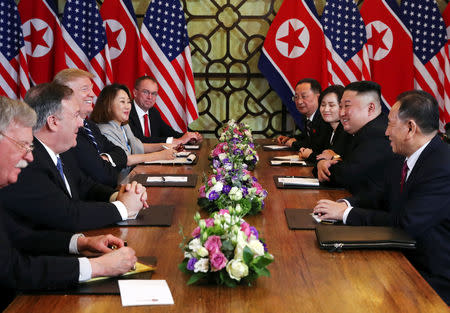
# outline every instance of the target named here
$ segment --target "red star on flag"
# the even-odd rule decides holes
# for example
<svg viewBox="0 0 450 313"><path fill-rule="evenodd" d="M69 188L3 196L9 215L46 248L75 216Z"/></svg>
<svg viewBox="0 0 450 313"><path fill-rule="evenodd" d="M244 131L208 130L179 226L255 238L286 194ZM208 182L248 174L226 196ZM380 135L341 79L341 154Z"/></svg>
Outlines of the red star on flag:
<svg viewBox="0 0 450 313"><path fill-rule="evenodd" d="M304 29L304 27L298 28L300 29L294 30L294 29L291 23L289 23L289 28L288 35L285 36L278 39L280 41L284 42L288 44L288 56L292 52L293 48L297 46L301 48L304 48L304 46L300 40L299 38Z"/></svg>
<svg viewBox="0 0 450 313"><path fill-rule="evenodd" d="M114 32L111 29L108 23L106 25L106 31L107 35L108 43L111 48L115 48L119 50L121 50L117 39L120 34L121 30L121 29L118 30Z"/></svg>
<svg viewBox="0 0 450 313"><path fill-rule="evenodd" d="M49 47L46 42L44 38L44 36L46 32L48 27L46 27L40 30L38 30L34 27L33 23L30 23L30 33L28 36L24 37L24 40L31 43L32 47L31 51L33 54L36 48L36 47L40 45L46 48L48 48Z"/></svg>
<svg viewBox="0 0 450 313"><path fill-rule="evenodd" d="M376 55L379 49L389 50L387 46L385 44L383 40L384 36L388 29L388 28L385 29L380 32L377 31L373 24L371 25L372 31L372 37L368 39L367 45L372 45L374 50L373 55Z"/></svg>

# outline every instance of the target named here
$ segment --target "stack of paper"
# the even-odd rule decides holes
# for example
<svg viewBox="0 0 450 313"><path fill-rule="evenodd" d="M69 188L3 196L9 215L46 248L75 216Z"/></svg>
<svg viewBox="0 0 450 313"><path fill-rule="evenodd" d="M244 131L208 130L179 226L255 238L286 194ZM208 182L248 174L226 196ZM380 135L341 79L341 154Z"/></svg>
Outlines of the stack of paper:
<svg viewBox="0 0 450 313"><path fill-rule="evenodd" d="M146 181L146 182L150 183L155 182L186 182L188 181L188 177L186 176L149 176Z"/></svg>

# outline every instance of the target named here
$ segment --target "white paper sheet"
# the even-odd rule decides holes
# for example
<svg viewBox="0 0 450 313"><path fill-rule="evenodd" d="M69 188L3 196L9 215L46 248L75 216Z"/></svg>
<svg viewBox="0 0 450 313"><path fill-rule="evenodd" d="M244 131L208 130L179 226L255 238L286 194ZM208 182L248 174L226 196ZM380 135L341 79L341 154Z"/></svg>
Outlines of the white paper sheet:
<svg viewBox="0 0 450 313"><path fill-rule="evenodd" d="M188 177L186 176L148 176L146 182L150 183L155 182L186 182L188 181Z"/></svg>
<svg viewBox="0 0 450 313"><path fill-rule="evenodd" d="M132 279L130 280L119 280L118 282L121 296L122 306L154 305L160 305L175 304L170 290L165 280L136 280Z"/></svg>
<svg viewBox="0 0 450 313"><path fill-rule="evenodd" d="M285 185L291 185L310 186L319 186L319 182L318 179L314 178L310 178L290 177L279 177L278 180L281 183Z"/></svg>
<svg viewBox="0 0 450 313"><path fill-rule="evenodd" d="M275 156L274 159L281 160L297 161L301 160L300 159L298 155L289 155L285 156Z"/></svg>
<svg viewBox="0 0 450 313"><path fill-rule="evenodd" d="M289 148L289 147L282 145L265 145L264 147L268 149L275 150L284 150Z"/></svg>
<svg viewBox="0 0 450 313"><path fill-rule="evenodd" d="M200 146L198 145L184 145L184 148L187 149L196 150L200 148Z"/></svg>
<svg viewBox="0 0 450 313"><path fill-rule="evenodd" d="M294 161L278 160L272 160L270 161L271 165L275 165L292 164L297 164L306 165L306 162L304 161L296 160L298 161Z"/></svg>

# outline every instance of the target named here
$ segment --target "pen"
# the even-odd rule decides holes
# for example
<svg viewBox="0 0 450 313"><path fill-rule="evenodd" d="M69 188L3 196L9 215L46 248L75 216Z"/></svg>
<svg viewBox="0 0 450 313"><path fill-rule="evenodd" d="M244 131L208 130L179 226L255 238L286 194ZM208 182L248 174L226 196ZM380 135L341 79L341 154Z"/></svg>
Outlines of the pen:
<svg viewBox="0 0 450 313"><path fill-rule="evenodd" d="M170 148L164 145L162 145L162 149L163 148L167 150L171 149Z"/></svg>

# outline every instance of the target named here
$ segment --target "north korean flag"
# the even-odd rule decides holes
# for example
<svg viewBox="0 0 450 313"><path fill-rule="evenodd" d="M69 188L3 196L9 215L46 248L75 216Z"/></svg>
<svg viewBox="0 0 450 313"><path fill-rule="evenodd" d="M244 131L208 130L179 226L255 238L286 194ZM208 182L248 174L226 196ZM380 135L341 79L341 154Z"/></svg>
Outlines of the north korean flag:
<svg viewBox="0 0 450 313"><path fill-rule="evenodd" d="M368 51L369 55L371 76L373 80L380 84L382 88L382 97L386 108L390 109L396 101L396 98L400 93L414 88L414 74L412 36L399 17L399 8L395 0L365 0L361 9L361 15L366 26Z"/></svg>
<svg viewBox="0 0 450 313"><path fill-rule="evenodd" d="M327 82L327 72L325 52L325 42L321 24L320 24L313 0L285 0L282 4L267 33L258 66L263 75L266 77L271 87L275 90L289 110L290 114L294 117L296 124L302 127L301 114L298 112L292 99L295 87L298 81L304 78L314 78L320 82L322 86L326 86Z"/></svg>
<svg viewBox="0 0 450 313"><path fill-rule="evenodd" d="M33 84L37 84L51 81L56 73L63 69L67 68L64 53L64 42L54 0L21 0L18 7L21 18L27 56L30 80Z"/></svg>
<svg viewBox="0 0 450 313"><path fill-rule="evenodd" d="M106 32L109 49L109 53L113 72L113 81L119 83L127 85L130 90L133 90L134 81L139 77L145 74L144 69L141 46L139 31L136 18L131 0L105 0L100 10L101 17L105 23Z"/></svg>

